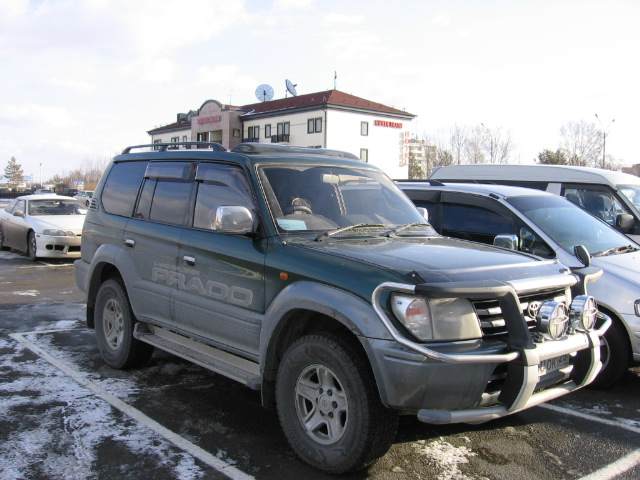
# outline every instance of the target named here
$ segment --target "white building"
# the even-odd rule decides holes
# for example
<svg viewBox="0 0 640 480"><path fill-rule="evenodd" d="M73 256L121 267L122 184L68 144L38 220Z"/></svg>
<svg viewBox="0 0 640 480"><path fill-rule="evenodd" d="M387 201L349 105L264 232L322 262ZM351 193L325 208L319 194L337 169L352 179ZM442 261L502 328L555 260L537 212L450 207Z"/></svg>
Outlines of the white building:
<svg viewBox="0 0 640 480"><path fill-rule="evenodd" d="M198 140L207 141L217 141L227 148L231 148L241 141L268 143L281 143L298 146L327 148L347 151L356 154L363 160L381 168L392 178L408 178L410 123L416 115L336 90L330 90L236 107L223 105L214 100L206 101L198 111L179 115L178 122L149 131L154 143ZM203 125L212 130L204 139Z"/></svg>

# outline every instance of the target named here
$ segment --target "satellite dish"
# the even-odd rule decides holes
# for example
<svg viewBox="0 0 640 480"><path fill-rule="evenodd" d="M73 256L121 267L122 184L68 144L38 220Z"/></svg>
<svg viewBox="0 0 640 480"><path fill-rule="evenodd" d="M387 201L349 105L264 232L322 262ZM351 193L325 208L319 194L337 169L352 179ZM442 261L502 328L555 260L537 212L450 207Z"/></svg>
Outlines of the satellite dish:
<svg viewBox="0 0 640 480"><path fill-rule="evenodd" d="M295 88L297 85L298 84L295 85L289 80L287 78L286 83L286 88L289 93L293 96L297 96L297 92Z"/></svg>
<svg viewBox="0 0 640 480"><path fill-rule="evenodd" d="M263 102L271 100L273 98L274 92L273 88L267 84L261 84L256 88L255 94L258 99Z"/></svg>

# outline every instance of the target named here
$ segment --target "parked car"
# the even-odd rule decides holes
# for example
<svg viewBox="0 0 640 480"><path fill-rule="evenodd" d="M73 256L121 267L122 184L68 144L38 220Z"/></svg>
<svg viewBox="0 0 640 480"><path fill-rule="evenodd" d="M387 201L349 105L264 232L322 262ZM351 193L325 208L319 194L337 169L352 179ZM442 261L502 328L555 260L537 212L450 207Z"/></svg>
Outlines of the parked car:
<svg viewBox="0 0 640 480"><path fill-rule="evenodd" d="M54 191L49 189L36 189L34 193L32 194L39 195L50 195L54 194Z"/></svg>
<svg viewBox="0 0 640 480"><path fill-rule="evenodd" d="M603 370L591 386L605 388L616 382L628 367L631 361L640 362L640 246L599 219L560 196L532 189L500 185L439 183L432 185L427 182L402 182L398 184L416 205L428 209L431 225L443 235L496 245L502 245L549 259L553 258L570 267L582 265L574 250L576 245L584 245L591 256L590 262L604 271L603 277L589 287L589 292L596 297L600 309L608 314L615 322L605 335L606 345L603 349Z"/></svg>
<svg viewBox="0 0 640 480"><path fill-rule="evenodd" d="M263 404L277 410L285 437L300 458L324 472L339 474L365 468L385 453L395 439L399 415L413 415L423 423L478 423L511 414L589 385L600 370L600 339L612 321L596 311L594 298L584 294L584 284L603 273L595 267L570 269L556 261L438 235L403 193L381 170L346 152L268 144L243 143L228 151L216 143L200 144L198 149L169 149L177 144L158 144L126 148L105 170L88 211L82 235L82 258L75 262L76 283L87 295L87 326L94 329L103 362L114 368L137 368L148 361L155 347L172 353L260 391ZM604 321L595 329L597 315Z"/></svg>
<svg viewBox="0 0 640 480"><path fill-rule="evenodd" d="M76 188L65 188L65 189L61 191L61 195L66 196L72 197L78 194L79 190Z"/></svg>
<svg viewBox="0 0 640 480"><path fill-rule="evenodd" d="M561 195L606 221L610 225L628 236L636 242L640 242L640 177L619 172L597 168L557 165L522 165L473 164L469 165L453 165L441 167L434 170L430 178L442 182L463 182L501 184L534 188Z"/></svg>
<svg viewBox="0 0 640 480"><path fill-rule="evenodd" d="M80 202L86 206L87 208L90 206L91 200L92 197L94 192L92 191L88 191L84 190L77 193L74 198L75 198Z"/></svg>
<svg viewBox="0 0 640 480"><path fill-rule="evenodd" d="M0 210L0 248L12 248L24 252L33 260L40 257L76 258L80 256L81 233L86 211L74 198L54 195L30 195L18 197L11 202L4 210Z"/></svg>

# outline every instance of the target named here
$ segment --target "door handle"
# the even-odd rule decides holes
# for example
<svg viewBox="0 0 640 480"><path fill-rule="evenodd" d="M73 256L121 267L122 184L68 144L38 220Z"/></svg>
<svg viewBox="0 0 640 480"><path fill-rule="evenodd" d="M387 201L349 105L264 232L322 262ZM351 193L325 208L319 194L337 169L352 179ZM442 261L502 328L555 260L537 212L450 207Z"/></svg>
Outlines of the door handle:
<svg viewBox="0 0 640 480"><path fill-rule="evenodd" d="M184 263L190 266L195 266L196 262L196 261L195 257L186 255L182 257L184 258L183 259Z"/></svg>
<svg viewBox="0 0 640 480"><path fill-rule="evenodd" d="M125 239L125 243L124 241L125 246L132 248L135 246L135 240L133 239L127 238L129 239Z"/></svg>

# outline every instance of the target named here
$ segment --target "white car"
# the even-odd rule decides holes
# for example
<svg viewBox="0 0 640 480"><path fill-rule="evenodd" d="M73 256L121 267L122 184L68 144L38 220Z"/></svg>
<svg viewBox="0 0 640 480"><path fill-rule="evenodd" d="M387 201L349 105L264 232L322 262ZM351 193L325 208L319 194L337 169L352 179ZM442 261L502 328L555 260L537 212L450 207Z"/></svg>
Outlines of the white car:
<svg viewBox="0 0 640 480"><path fill-rule="evenodd" d="M92 197L94 192L92 191L80 191L79 193L72 198L74 198L78 201L84 204L87 208L90 206L91 200Z"/></svg>
<svg viewBox="0 0 640 480"><path fill-rule="evenodd" d="M54 195L29 195L18 197L9 204L4 210L0 210L0 249L13 248L26 253L33 260L39 257L60 258L80 258L80 251L81 233L86 213L86 209L81 206L75 198Z"/></svg>

